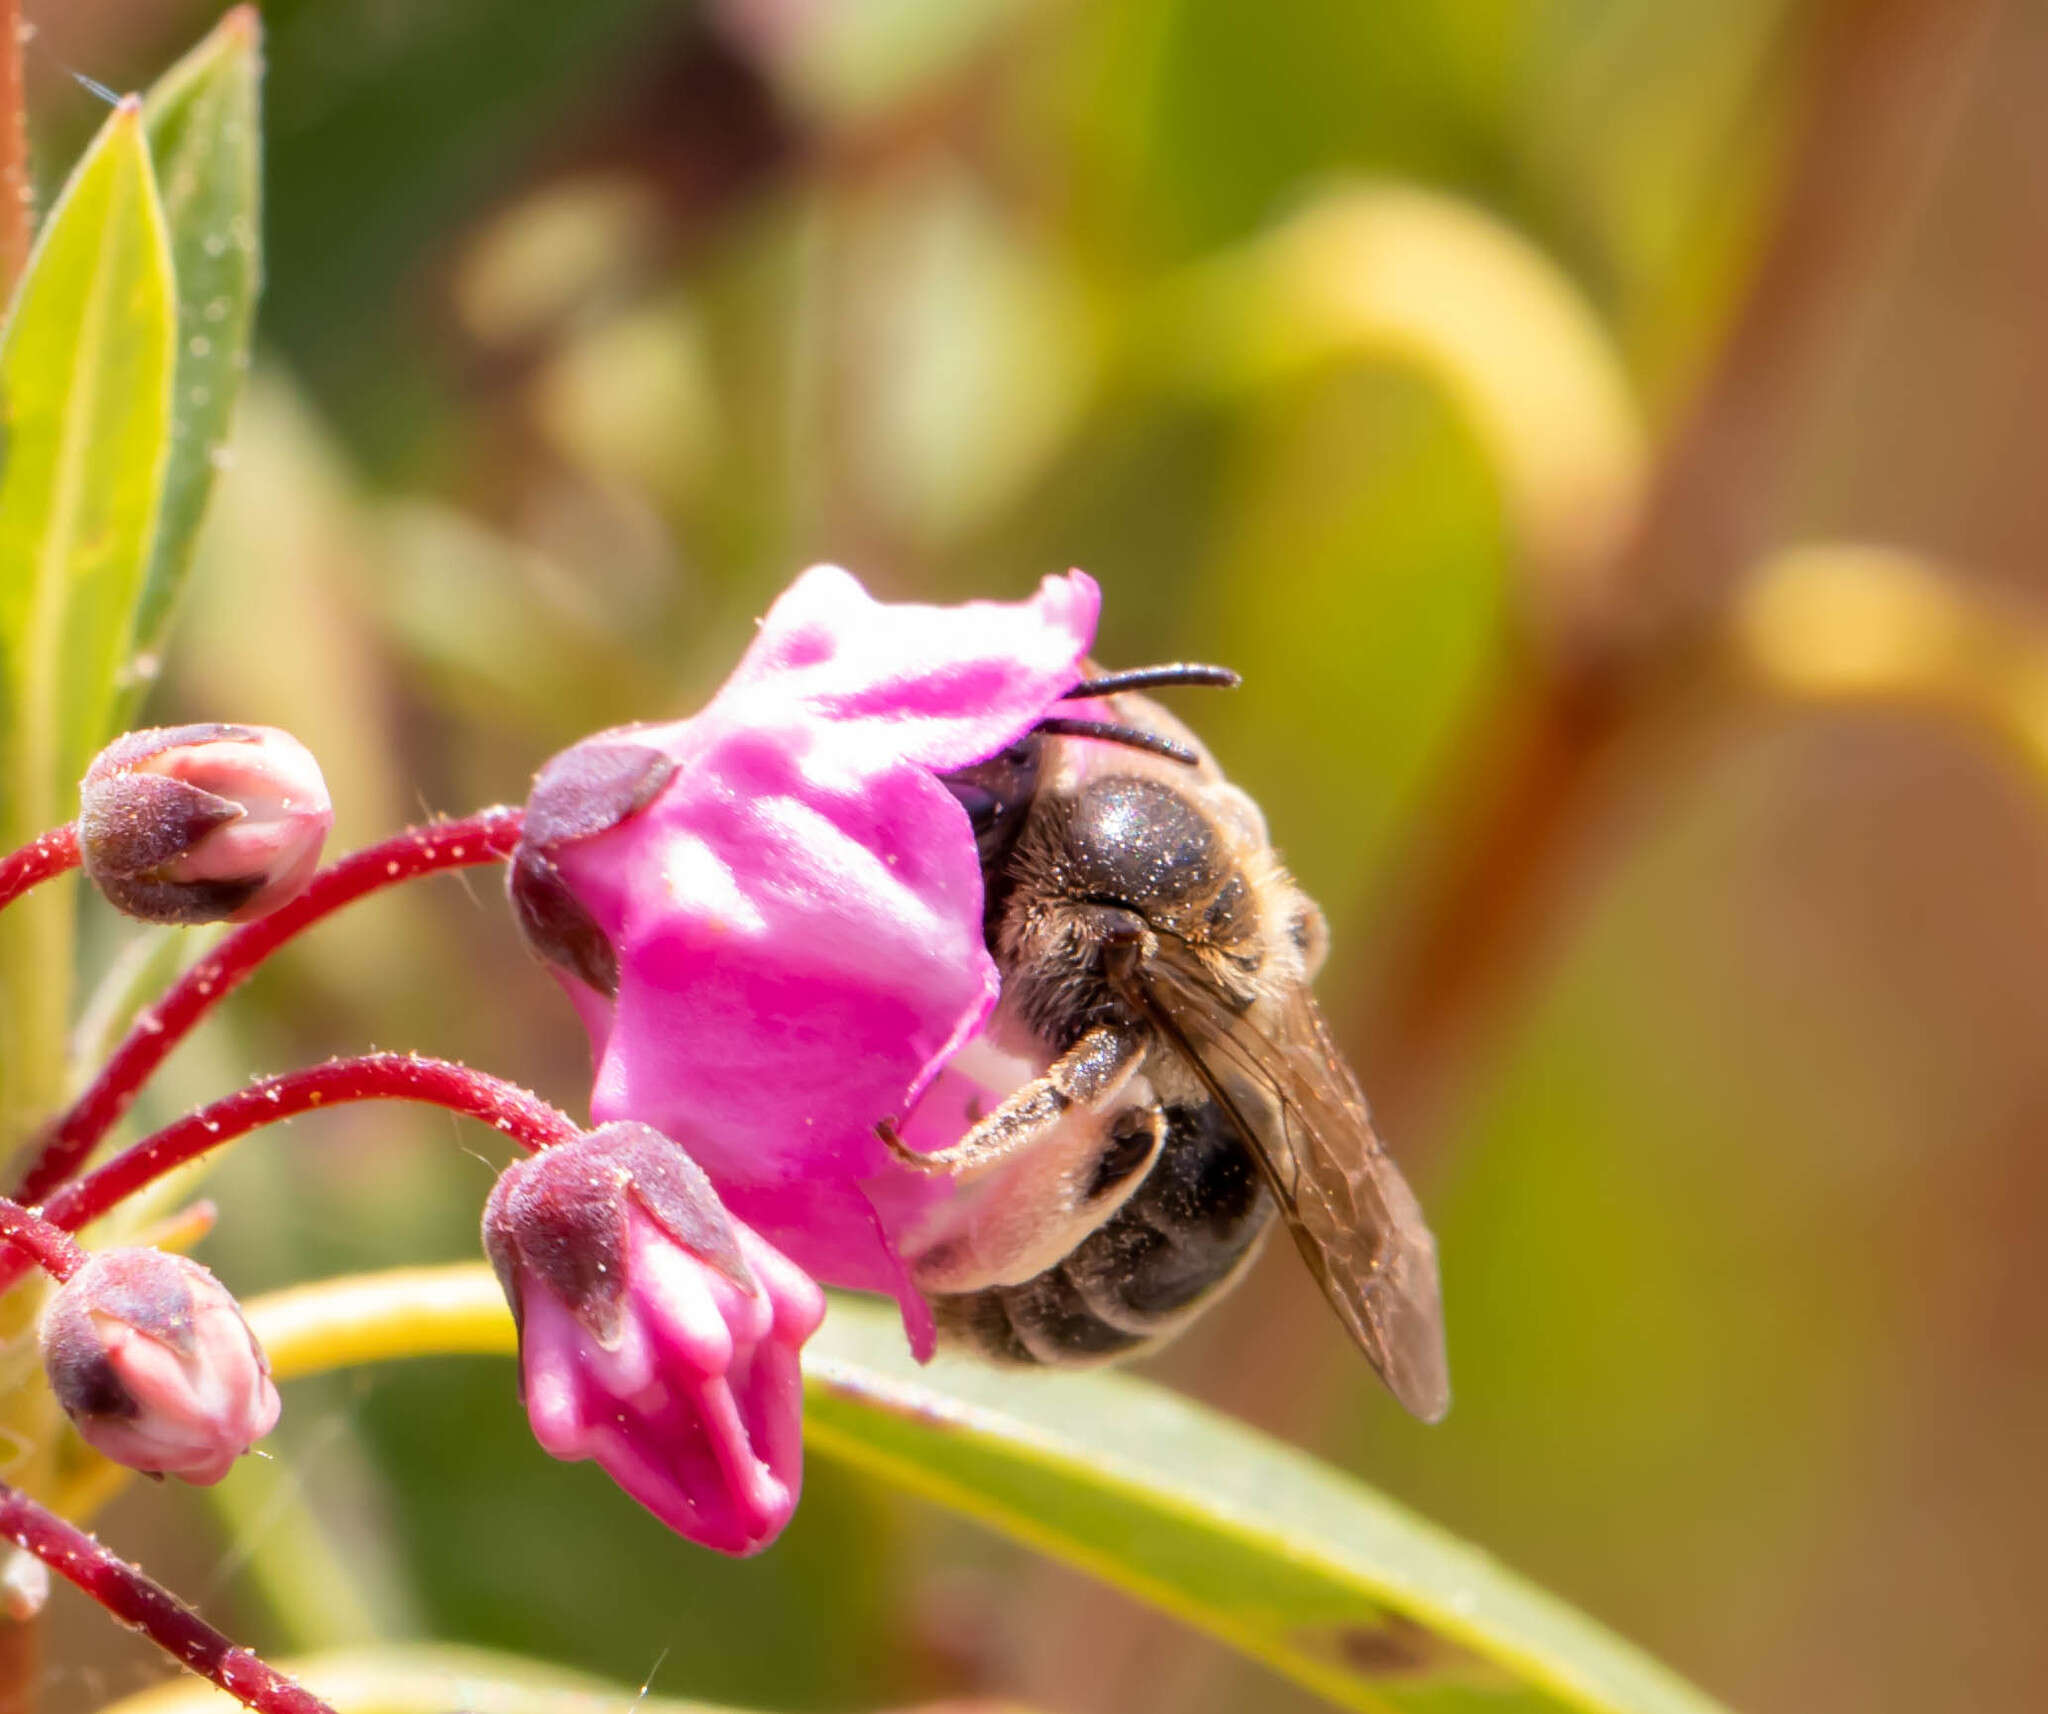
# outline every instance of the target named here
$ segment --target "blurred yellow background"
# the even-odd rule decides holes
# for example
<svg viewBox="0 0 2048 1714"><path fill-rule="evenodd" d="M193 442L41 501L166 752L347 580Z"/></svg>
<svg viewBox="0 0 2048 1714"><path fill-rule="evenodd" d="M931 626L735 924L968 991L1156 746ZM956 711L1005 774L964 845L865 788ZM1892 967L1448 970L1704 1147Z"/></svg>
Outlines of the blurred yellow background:
<svg viewBox="0 0 2048 1714"><path fill-rule="evenodd" d="M892 598L1015 596L1070 563L1105 585L1102 661L1223 660L1246 686L1179 703L1252 793L1337 934L1323 993L1440 1235L1457 1407L1424 1430L1382 1396L1284 1245L1154 1371L1379 1483L1751 1711L2030 1709L2048 1705L2048 1291L2038 1237L2048 1222L2048 482L2048 11L1986 0L1461 0L1410 6L1226 0L293 0L268 7L267 269L258 362L155 717L282 724L321 755L346 849L420 815L518 797L543 757L597 726L688 711L734 661L757 612L804 563L833 558ZM260 1645L301 1650L385 1633L497 1643L685 1693L804 1710L998 1694L1073 1714L1307 1708L1301 1695L1102 1589L822 1467L783 1546L736 1566L671 1539L590 1468L553 1465L531 1444L506 1365L445 1363L297 1390L276 1449L220 1495L130 1494L108 1529ZM491 878L439 879L306 940L173 1060L153 1115L315 1056L379 1045L461 1056L581 1110L586 1048L565 1003L518 946ZM387 1260L467 1257L490 1173L480 1136L433 1115L357 1109L249 1144L210 1183L224 1216L207 1254L241 1288ZM218 6L159 0L42 0L31 70L47 181L100 112L62 70L139 85L212 22ZM158 1671L140 1652L54 1683L55 1706L86 1708ZM98 1630L53 1660L109 1659Z"/></svg>

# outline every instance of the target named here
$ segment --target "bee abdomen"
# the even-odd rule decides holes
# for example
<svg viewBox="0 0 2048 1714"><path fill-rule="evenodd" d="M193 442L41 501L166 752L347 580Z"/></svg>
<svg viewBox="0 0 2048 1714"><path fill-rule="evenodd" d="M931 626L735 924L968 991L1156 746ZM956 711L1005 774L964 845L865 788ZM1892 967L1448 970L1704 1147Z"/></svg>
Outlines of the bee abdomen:
<svg viewBox="0 0 2048 1714"><path fill-rule="evenodd" d="M1219 1108L1204 1103L1168 1109L1166 1138L1146 1180L1106 1223L1084 1239L1065 1260L1022 1284L934 1298L941 1333L987 1358L1015 1364L1078 1365L1120 1356L1176 1331L1196 1305L1231 1282L1246 1264L1276 1211L1255 1163Z"/></svg>
<svg viewBox="0 0 2048 1714"><path fill-rule="evenodd" d="M942 1332L967 1341L982 1356L1014 1364L1064 1366L1098 1362L1130 1352L1145 1342L1145 1336L1116 1327L1092 1311L1061 1264L1021 1284L936 1300L935 1311Z"/></svg>
<svg viewBox="0 0 2048 1714"><path fill-rule="evenodd" d="M1090 1308L1111 1325L1142 1336L1157 1336L1176 1327L1183 1314L1235 1277L1276 1212L1254 1160L1219 1106L1203 1102L1169 1109L1167 1139L1145 1181L1108 1222L1091 1235L1060 1265Z"/></svg>

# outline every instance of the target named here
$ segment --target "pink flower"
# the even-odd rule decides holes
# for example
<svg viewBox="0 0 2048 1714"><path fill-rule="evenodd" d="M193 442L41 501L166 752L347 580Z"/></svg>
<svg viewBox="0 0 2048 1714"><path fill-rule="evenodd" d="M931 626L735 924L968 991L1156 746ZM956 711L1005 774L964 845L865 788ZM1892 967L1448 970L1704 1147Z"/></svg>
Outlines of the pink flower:
<svg viewBox="0 0 2048 1714"><path fill-rule="evenodd" d="M822 1320L825 1300L815 1283L758 1236L729 1219L704 1175L675 1144L642 1124L613 1124L513 1165L498 1181L483 1216L485 1242L520 1327L522 1393L537 1440L557 1459L595 1459L626 1492L679 1534L732 1555L753 1553L773 1542L794 1511L802 1481L800 1349Z"/></svg>
<svg viewBox="0 0 2048 1714"><path fill-rule="evenodd" d="M821 566L804 573L771 610L737 670L703 711L688 719L603 733L554 758L537 778L510 884L528 938L553 962L592 1036L597 1062L593 1117L640 1120L679 1140L710 1177L730 1210L824 1282L895 1294L920 1356L931 1349L931 1321L889 1234L946 1187L903 1170L875 1135L877 1120L905 1116L955 1050L980 1029L997 997L999 976L982 940L982 875L967 814L939 776L993 755L1023 735L1078 681L1097 618L1099 591L1083 572L1046 579L1031 601L940 606L876 603L846 571Z"/></svg>
<svg viewBox="0 0 2048 1714"><path fill-rule="evenodd" d="M42 1317L40 1340L44 1365L57 1398L83 1438L113 1461L145 1473L175 1475L198 1485L216 1484L248 1448L275 1426L281 1405L263 1354L231 1295L206 1268L186 1258L148 1248L117 1248L96 1253L54 1294Z"/></svg>
<svg viewBox="0 0 2048 1714"><path fill-rule="evenodd" d="M332 819L331 801L315 758L295 739L278 729L212 724L141 730L122 735L95 758L81 786L80 844L86 873L113 905L130 915L156 922L248 921L267 914L298 894L314 872Z"/></svg>

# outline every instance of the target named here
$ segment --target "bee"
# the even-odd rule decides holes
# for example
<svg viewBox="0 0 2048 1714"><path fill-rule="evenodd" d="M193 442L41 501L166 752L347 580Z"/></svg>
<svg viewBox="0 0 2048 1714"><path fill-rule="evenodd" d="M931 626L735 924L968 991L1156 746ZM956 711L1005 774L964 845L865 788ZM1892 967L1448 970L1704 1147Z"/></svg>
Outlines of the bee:
<svg viewBox="0 0 2048 1714"><path fill-rule="evenodd" d="M985 886L985 933L1003 985L990 1027L956 1059L929 1101L968 1097L957 1142L919 1152L886 1121L877 1130L906 1165L955 1178L956 1188L911 1235L906 1258L947 1342L1003 1363L1069 1365L1106 1361L1160 1343L1242 1276L1279 1215L1338 1317L1404 1407L1425 1421L1439 1420L1450 1403L1435 1246L1417 1200L1376 1136L1358 1083L1336 1048L1310 989L1328 946L1323 917L1279 862L1257 804L1227 780L1193 734L1139 691L1169 684L1235 684L1226 669L1176 665L1094 677L1013 747L946 780L973 823Z"/></svg>

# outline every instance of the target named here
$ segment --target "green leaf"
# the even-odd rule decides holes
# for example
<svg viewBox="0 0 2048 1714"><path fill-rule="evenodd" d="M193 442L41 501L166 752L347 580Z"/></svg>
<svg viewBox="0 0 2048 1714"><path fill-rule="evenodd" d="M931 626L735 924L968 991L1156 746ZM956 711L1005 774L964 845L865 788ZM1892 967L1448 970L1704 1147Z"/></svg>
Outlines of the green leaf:
<svg viewBox="0 0 2048 1714"><path fill-rule="evenodd" d="M0 339L0 759L0 850L9 850L75 813L76 782L110 730L118 671L128 652L135 603L149 557L168 446L175 321L171 260L137 101L119 105L86 152L48 218ZM49 889L9 910L0 934L0 1094L8 1130L15 1134L61 1092L63 1028L70 976L70 926L64 889Z"/></svg>
<svg viewBox="0 0 2048 1714"><path fill-rule="evenodd" d="M144 101L143 116L170 233L177 287L177 345L170 452L153 551L134 624L134 677L145 686L153 674L226 440L248 362L255 305L260 287L260 24L252 6L229 11L210 34L156 82Z"/></svg>
<svg viewBox="0 0 2048 1714"><path fill-rule="evenodd" d="M1491 1560L1338 1471L1154 1385L1116 1373L1024 1375L943 1358L921 1371L909 1358L893 1315L838 1300L807 1356L807 1444L918 1493L1114 1584L1231 1644L1342 1706L1364 1710L1709 1714L1717 1706L1639 1652Z"/></svg>
<svg viewBox="0 0 2048 1714"><path fill-rule="evenodd" d="M807 1445L1103 1579L1219 1638L1345 1708L1428 1714L1718 1714L1718 1705L1591 1621L1350 1477L1152 1384L1116 1373L1021 1374L943 1358L922 1370L910 1358L893 1312L838 1298L805 1357ZM281 1380L383 1358L514 1351L512 1322L488 1267L469 1264L322 1281L250 1302L246 1313Z"/></svg>
<svg viewBox="0 0 2048 1714"><path fill-rule="evenodd" d="M137 102L130 99L107 120L52 211L0 343L0 414L7 436L0 482L0 656L6 667L9 767L4 783L7 826L31 833L68 816L73 789L86 762L107 736L116 671L125 651L155 524L169 437L173 338L172 265Z"/></svg>

